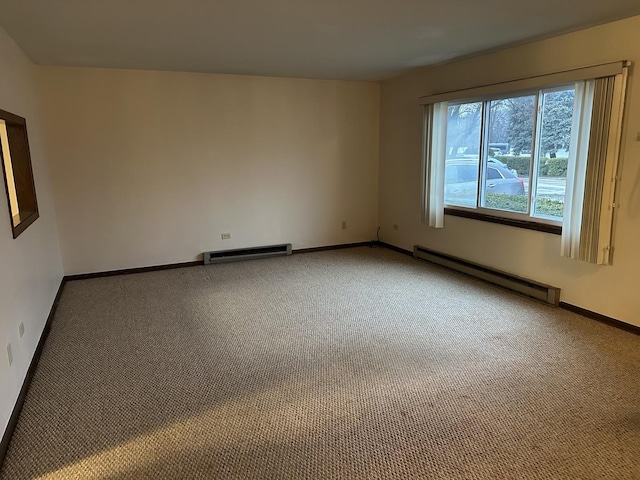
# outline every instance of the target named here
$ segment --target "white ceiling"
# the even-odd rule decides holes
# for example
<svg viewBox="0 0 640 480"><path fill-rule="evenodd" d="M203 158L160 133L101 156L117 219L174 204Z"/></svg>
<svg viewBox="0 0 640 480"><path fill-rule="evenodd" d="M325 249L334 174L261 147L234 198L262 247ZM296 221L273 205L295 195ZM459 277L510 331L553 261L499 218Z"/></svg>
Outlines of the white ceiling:
<svg viewBox="0 0 640 480"><path fill-rule="evenodd" d="M538 38L639 14L640 0L101 0L0 0L0 24L37 64L207 72L336 79L377 80L394 75L410 68L438 63L454 58L533 38Z"/></svg>

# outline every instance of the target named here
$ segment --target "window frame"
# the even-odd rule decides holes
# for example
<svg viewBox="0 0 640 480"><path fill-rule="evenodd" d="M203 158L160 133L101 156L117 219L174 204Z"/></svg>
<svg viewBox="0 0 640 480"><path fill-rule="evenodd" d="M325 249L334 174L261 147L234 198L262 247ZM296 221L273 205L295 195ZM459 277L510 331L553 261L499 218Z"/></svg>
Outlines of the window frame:
<svg viewBox="0 0 640 480"><path fill-rule="evenodd" d="M535 201L533 192L537 190L538 171L540 159L538 153L541 139L542 109L544 93L566 90L575 85L576 81L559 84L500 93L462 98L446 102L447 106L482 102L482 116L481 125L478 188L476 202L476 207L461 206L444 203L444 211L446 215L468 218L556 234L562 234L563 221L541 216L532 216ZM522 213L483 207L485 192L482 182L485 177L487 165L484 159L488 157L489 150L488 131L489 127L487 119L490 112L488 106L491 101L529 95L535 95L534 103L535 107L531 149L532 155L529 174L529 194L527 200L527 213Z"/></svg>
<svg viewBox="0 0 640 480"><path fill-rule="evenodd" d="M9 186L5 164L4 155L0 147L0 162L2 165L2 171L10 223L14 240L39 218L39 211L31 158L26 121L26 119L10 112L0 109L0 120L3 120L7 126L10 125L17 126L21 129L24 136L24 157L18 160L24 163L24 171L28 173L30 187L33 194L33 211L16 225L14 223L11 205ZM16 159L12 157L10 160L13 166ZM10 150L10 144L6 146ZM18 195L18 203L20 195Z"/></svg>

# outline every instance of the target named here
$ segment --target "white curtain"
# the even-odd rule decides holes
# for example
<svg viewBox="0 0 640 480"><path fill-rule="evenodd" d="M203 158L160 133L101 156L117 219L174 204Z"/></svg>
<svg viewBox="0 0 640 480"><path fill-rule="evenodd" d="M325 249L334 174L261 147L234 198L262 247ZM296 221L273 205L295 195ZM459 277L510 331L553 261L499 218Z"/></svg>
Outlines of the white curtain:
<svg viewBox="0 0 640 480"><path fill-rule="evenodd" d="M594 90L594 80L575 83L575 95L568 163L567 176L561 245L561 255L567 257L575 259L579 258L581 224L583 211L584 185L587 161Z"/></svg>
<svg viewBox="0 0 640 480"><path fill-rule="evenodd" d="M605 265L611 263L611 244L615 203L616 186L627 76L627 66L621 75L605 77L576 84L572 136L567 174L567 184L563 227L561 255L594 264Z"/></svg>
<svg viewBox="0 0 640 480"><path fill-rule="evenodd" d="M441 229L444 225L444 189L446 146L446 133L448 108L447 103L443 102L424 106L423 177L427 179L423 184L423 203L422 221L432 227Z"/></svg>

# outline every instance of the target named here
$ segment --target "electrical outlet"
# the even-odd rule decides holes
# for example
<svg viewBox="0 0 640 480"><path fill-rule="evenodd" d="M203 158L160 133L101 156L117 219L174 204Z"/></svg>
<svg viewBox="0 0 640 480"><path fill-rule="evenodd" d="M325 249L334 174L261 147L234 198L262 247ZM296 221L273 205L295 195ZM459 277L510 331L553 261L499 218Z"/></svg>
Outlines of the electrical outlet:
<svg viewBox="0 0 640 480"><path fill-rule="evenodd" d="M393 224L393 230L396 230L396 232L399 228L397 224Z"/></svg>
<svg viewBox="0 0 640 480"><path fill-rule="evenodd" d="M342 221L341 225L341 229L347 229L347 223L346 221Z"/></svg>
<svg viewBox="0 0 640 480"><path fill-rule="evenodd" d="M221 235L221 239L224 240L231 239L231 233L222 233Z"/></svg>
<svg viewBox="0 0 640 480"><path fill-rule="evenodd" d="M9 366L12 366L13 360L12 348L10 343L8 343L7 346L7 352L8 356Z"/></svg>
<svg viewBox="0 0 640 480"><path fill-rule="evenodd" d="M24 324L22 321L19 325L19 332L20 338L22 338L24 334L25 329Z"/></svg>

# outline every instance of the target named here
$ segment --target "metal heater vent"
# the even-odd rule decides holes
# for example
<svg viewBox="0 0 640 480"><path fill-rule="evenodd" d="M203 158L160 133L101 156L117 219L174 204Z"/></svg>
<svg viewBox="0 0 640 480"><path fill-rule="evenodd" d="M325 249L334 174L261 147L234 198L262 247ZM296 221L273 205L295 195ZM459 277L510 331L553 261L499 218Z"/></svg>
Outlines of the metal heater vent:
<svg viewBox="0 0 640 480"><path fill-rule="evenodd" d="M423 247L416 245L414 248L414 257L491 283L552 305L558 306L560 297L560 289L558 288L520 277L461 259L437 252L429 250Z"/></svg>
<svg viewBox="0 0 640 480"><path fill-rule="evenodd" d="M270 257L276 256L291 255L292 251L292 244L275 245L256 247L219 251L204 252L204 264L224 263L229 262Z"/></svg>

